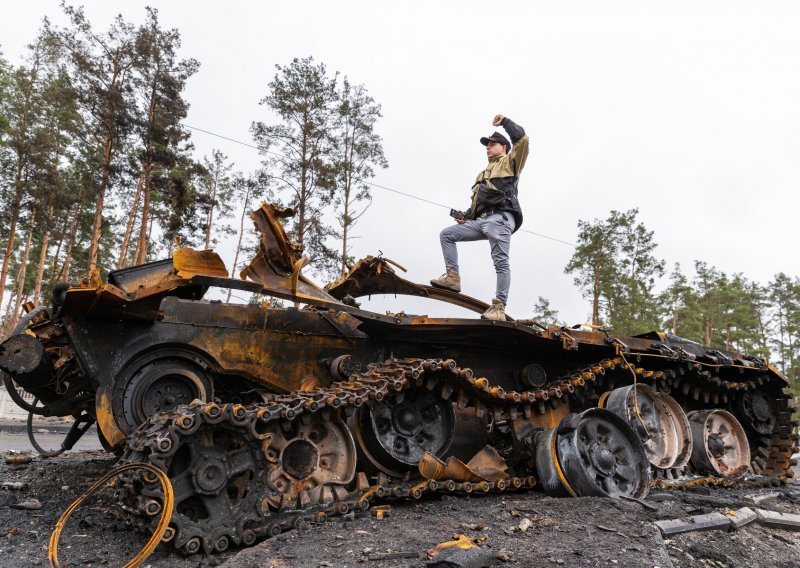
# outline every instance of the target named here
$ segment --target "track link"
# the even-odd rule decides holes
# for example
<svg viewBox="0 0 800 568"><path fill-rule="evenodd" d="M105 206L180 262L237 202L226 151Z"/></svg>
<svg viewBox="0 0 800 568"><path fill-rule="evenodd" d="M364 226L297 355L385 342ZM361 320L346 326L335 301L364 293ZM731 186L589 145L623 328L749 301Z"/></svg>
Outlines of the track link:
<svg viewBox="0 0 800 568"><path fill-rule="evenodd" d="M276 436L297 430L299 424L327 424L344 419L359 407L414 388L425 388L462 409L469 407L497 425L530 418L566 404L573 413L611 389L640 380L678 399L683 407L734 407L743 393L766 388L772 391L779 410L772 435L751 438L754 472L761 477L738 482L758 486L784 483L793 475L791 455L797 448L797 439L792 434L790 396L763 372L749 370L740 381L727 381L701 364L651 359L637 354L635 365L622 355L577 368L549 383L546 388L516 392L492 385L487 378L476 378L470 369L458 367L454 360L426 359L401 359L371 365L366 372L351 375L347 380L309 391L270 396L264 404L252 405L203 403L199 401L149 418L130 438L122 463L148 462L168 473L175 487L176 501L172 522L163 538L185 553L223 551L233 544L247 545L290 529L312 525L352 511L365 511L376 501L390 499L420 499L428 493L491 493L536 488L535 470L524 456L513 462L509 479L492 482L466 482L423 480L410 474L398 479L382 473L375 476L357 468L347 483L327 482L312 486L298 478L289 488L276 486L280 465L272 446ZM117 482L120 498L142 528L152 528L159 513L163 495L154 476L132 473ZM695 477L689 481L676 482L675 477L692 472L659 471L653 485L668 488L699 484L722 485L732 482L728 479ZM206 461L217 464L210 471ZM192 452L205 457L193 459Z"/></svg>

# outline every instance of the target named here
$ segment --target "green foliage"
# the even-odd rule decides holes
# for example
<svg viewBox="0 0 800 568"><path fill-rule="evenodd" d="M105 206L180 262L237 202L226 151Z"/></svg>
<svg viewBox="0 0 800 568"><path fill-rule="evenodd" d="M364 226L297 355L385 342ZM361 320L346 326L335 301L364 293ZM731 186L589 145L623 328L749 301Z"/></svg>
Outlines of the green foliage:
<svg viewBox="0 0 800 568"><path fill-rule="evenodd" d="M203 160L204 174L199 177L197 187L198 209L201 215L201 225L204 235L204 247L209 250L212 244L216 244L217 239L211 235L233 234L232 227L221 222L225 219L230 217L233 209L234 186L231 171L234 165L229 162L228 157L218 150L213 150L211 158L205 157Z"/></svg>
<svg viewBox="0 0 800 568"><path fill-rule="evenodd" d="M46 297L55 281L82 279L88 267L96 266L103 275L118 262L112 253L120 241L120 221L128 216L123 210L146 164L154 209L148 221L139 223L147 240L154 229L166 236L157 240L169 244L182 233L192 238L198 231L195 185L202 169L191 159L188 133L179 125L189 106L181 95L187 79L197 70L198 62L176 56L181 41L177 30L161 30L156 11L148 8L146 22L139 28L117 17L105 32L93 29L82 9L62 5L70 23L60 29L45 19L42 30L30 47L23 63L13 69L0 57L0 223L5 254L0 282L0 299L6 291L13 297L31 298L36 292ZM20 265L27 265L23 281L18 281ZM14 306L3 300L0 309L14 311ZM31 248L26 251L27 234L31 233Z"/></svg>
<svg viewBox="0 0 800 568"><path fill-rule="evenodd" d="M366 210L371 202L369 181L375 176L374 167L389 167L383 151L381 138L375 131L375 124L381 116L381 108L367 92L363 85L352 85L345 76L341 89L338 94L339 98L334 128L332 134L332 165L335 188L334 204L342 236L341 273L345 274L354 260L349 254L349 240L354 238L350 231Z"/></svg>
<svg viewBox="0 0 800 568"><path fill-rule="evenodd" d="M769 298L774 308L772 322L774 329L774 335L771 342L775 349L777 361L780 368L790 379L797 389L800 385L800 278L796 277L793 278L783 273L778 273L769 286Z"/></svg>
<svg viewBox="0 0 800 568"><path fill-rule="evenodd" d="M789 380L792 388L800 393L800 279L781 273L766 285L753 282L740 273L728 275L706 262L695 261L693 275L686 275L676 263L669 276L669 281L662 291L656 292L659 277L663 275L665 264L654 256L656 246L652 232L636 221L637 210L622 213L612 210L607 220L580 221L576 250L564 271L575 275L574 281L585 297L592 302L593 324L610 325L616 334L631 335L661 329L712 348L750 354L765 359L772 358ZM552 309L548 301L540 297L533 319L547 320Z"/></svg>
<svg viewBox="0 0 800 568"><path fill-rule="evenodd" d="M375 131L376 122L381 116L381 108L362 85L352 85L346 77L339 84L339 72L330 74L325 65L308 58L294 60L287 67L275 66L278 72L268 86L270 92L261 102L281 119L277 124L253 123L251 131L264 157L264 173L271 182L277 182L280 196L288 196L283 200L298 211L289 231L290 237L304 247L304 253L312 260L312 271L324 277L333 277L346 270L351 230L370 202L369 181L374 177L375 167L388 167L380 137ZM341 239L341 246L336 246L337 239Z"/></svg>
<svg viewBox="0 0 800 568"><path fill-rule="evenodd" d="M290 231L290 237L303 247L311 262L311 270L322 275L333 275L338 264L336 251L329 245L329 239L337 236L336 231L324 219L325 208L333 201L333 182L334 172L330 162L331 146L330 131L335 118L337 98L336 85L338 73L330 76L324 63L315 63L311 56L303 59L296 58L287 66L276 65L277 73L268 86L269 94L259 102L279 117L281 122L271 125L255 121L250 128L258 146L265 156L264 165L270 177L279 181L288 195L287 204L297 210Z"/></svg>
<svg viewBox="0 0 800 568"><path fill-rule="evenodd" d="M558 320L558 310L553 309L551 305L550 300L538 295L538 299L533 308L533 313L531 317L534 321L542 325L549 326L555 326L562 325Z"/></svg>
<svg viewBox="0 0 800 568"><path fill-rule="evenodd" d="M660 322L660 307L655 291L656 279L663 275L664 261L653 256L656 245L652 231L647 231L642 223L637 222L637 208L624 212L612 211L606 220L579 221L578 241L575 252L565 268L565 273L574 275L574 281L585 297L592 302L592 324L611 327L618 333L631 335L644 332L657 326Z"/></svg>
<svg viewBox="0 0 800 568"><path fill-rule="evenodd" d="M11 90L11 68L0 51L0 143L2 143L9 125L6 108L10 104Z"/></svg>

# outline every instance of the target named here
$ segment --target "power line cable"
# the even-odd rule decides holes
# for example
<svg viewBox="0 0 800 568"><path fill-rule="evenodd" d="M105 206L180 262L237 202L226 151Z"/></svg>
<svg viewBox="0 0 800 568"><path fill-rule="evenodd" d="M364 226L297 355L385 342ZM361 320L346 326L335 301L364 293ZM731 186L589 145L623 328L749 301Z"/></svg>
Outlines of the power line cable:
<svg viewBox="0 0 800 568"><path fill-rule="evenodd" d="M413 199L447 209L451 209L447 205L430 200L411 194L395 189L371 182L364 182L373 187L389 191ZM218 134L213 132L189 125L185 123L181 123L184 127L213 136L250 148L261 150L258 146ZM575 247L577 246L573 243L525 229L521 229L518 231ZM274 155L281 156L278 153L266 150L263 152Z"/></svg>

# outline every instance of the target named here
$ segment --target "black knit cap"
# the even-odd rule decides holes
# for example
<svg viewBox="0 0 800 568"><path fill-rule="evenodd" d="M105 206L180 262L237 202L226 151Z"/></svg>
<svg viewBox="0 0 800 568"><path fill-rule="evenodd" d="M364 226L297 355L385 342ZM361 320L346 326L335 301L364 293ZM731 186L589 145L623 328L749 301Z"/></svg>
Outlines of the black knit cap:
<svg viewBox="0 0 800 568"><path fill-rule="evenodd" d="M488 137L483 137L479 139L482 145L486 146L492 141L499 143L506 146L506 150L510 152L511 146L509 141L499 132L495 131L492 135Z"/></svg>

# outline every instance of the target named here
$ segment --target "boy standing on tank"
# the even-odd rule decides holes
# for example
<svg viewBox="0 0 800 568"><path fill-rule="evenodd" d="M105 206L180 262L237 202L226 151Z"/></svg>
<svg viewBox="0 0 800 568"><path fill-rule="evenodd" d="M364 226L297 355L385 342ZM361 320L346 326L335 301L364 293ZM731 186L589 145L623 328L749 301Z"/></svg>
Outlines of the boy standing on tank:
<svg viewBox="0 0 800 568"><path fill-rule="evenodd" d="M495 126L502 126L511 139L511 143L500 133L496 131L489 137L483 137L479 140L486 148L488 163L485 169L481 171L472 187L472 197L470 207L461 218L456 218L457 224L446 228L439 233L446 271L439 279L430 280L433 286L457 292L461 290L456 242L488 240L496 274L496 296L481 318L495 320L506 320L505 311L511 279L509 260L510 236L521 227L523 217L518 198L518 179L527 159L529 148L529 139L522 127L498 113L491 122Z"/></svg>

